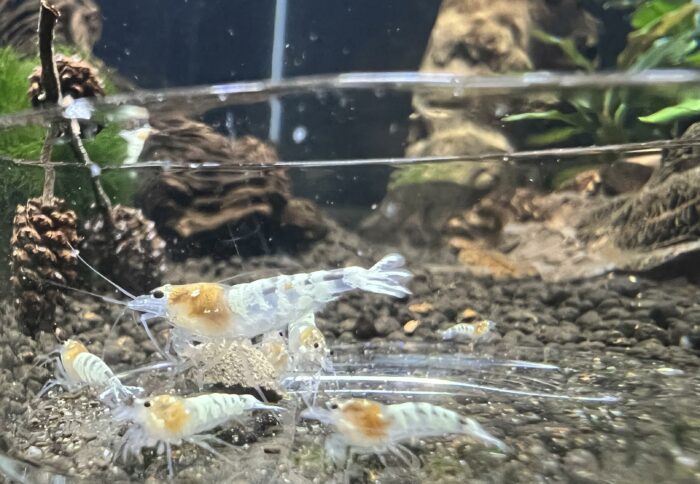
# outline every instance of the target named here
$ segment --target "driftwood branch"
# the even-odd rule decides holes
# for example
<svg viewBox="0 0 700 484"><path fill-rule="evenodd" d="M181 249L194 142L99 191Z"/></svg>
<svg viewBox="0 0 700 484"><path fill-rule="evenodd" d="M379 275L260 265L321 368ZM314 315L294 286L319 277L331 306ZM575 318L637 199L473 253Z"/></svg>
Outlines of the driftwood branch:
<svg viewBox="0 0 700 484"><path fill-rule="evenodd" d="M101 168L91 160L83 144L80 136L81 130L78 120L74 119L70 121L69 130L72 149L76 157L90 170L91 182L97 205L103 214L106 227L110 232L114 227L114 222L112 216L112 204L102 186L100 180Z"/></svg>
<svg viewBox="0 0 700 484"><path fill-rule="evenodd" d="M40 10L38 31L39 41L39 52L42 69L41 80L43 91L43 101L49 104L58 104L61 99L61 90L58 78L58 72L54 57L53 45L54 33L54 29L60 15L57 9L53 6L42 0Z"/></svg>
<svg viewBox="0 0 700 484"><path fill-rule="evenodd" d="M40 96L45 103L52 104L58 104L61 99L61 92L57 68L54 58L53 49L54 29L60 14L53 6L42 0L40 10L38 30L39 44L39 52L42 68L41 81L43 92ZM57 136L58 130L55 123L51 123L42 147L40 158L45 170L42 198L44 203L49 203L54 195L55 177L56 179L55 169L51 163L51 158L53 143Z"/></svg>
<svg viewBox="0 0 700 484"><path fill-rule="evenodd" d="M54 56L53 44L55 27L60 15L59 11L45 0L41 0L38 32L39 38L39 53L42 67L41 80L43 92L40 96L40 100L47 105L59 104L62 99L61 87L58 77L58 71ZM67 127L71 142L72 149L75 155L84 165L90 169L91 181L97 205L103 213L107 229L113 229L112 205L100 182L100 167L92 162L80 138L81 129L78 120L71 120ZM61 130L57 126L58 122L52 122L46 137L41 153L41 160L45 168L45 176L43 198L46 203L53 197L55 181L55 170L51 162L51 153L54 140L59 136Z"/></svg>

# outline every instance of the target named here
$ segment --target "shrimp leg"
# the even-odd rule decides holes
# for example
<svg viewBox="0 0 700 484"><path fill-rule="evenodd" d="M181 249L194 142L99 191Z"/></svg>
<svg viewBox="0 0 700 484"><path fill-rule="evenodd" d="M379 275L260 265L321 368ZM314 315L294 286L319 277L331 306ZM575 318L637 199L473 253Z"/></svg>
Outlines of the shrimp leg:
<svg viewBox="0 0 700 484"><path fill-rule="evenodd" d="M172 456L172 449L170 443L165 443L166 455L168 467L168 471L169 479L173 480L174 474L174 468Z"/></svg>
<svg viewBox="0 0 700 484"><path fill-rule="evenodd" d="M161 348L159 344L155 338L148 325L148 321L154 318L145 313L140 317L140 321L145 330L148 337L159 353L166 359L170 361L175 361L175 359Z"/></svg>

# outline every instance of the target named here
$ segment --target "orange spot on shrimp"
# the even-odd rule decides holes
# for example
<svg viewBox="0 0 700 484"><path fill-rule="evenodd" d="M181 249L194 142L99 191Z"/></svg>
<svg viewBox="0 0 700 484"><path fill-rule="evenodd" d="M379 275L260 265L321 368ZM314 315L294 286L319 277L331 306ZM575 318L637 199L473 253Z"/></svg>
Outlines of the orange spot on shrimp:
<svg viewBox="0 0 700 484"><path fill-rule="evenodd" d="M80 341L76 340L68 340L65 344L64 349L61 356L64 365L71 366L73 362L78 355L82 353L88 353L87 349Z"/></svg>
<svg viewBox="0 0 700 484"><path fill-rule="evenodd" d="M343 418L351 424L367 438L379 439L386 437L390 422L382 413L382 408L380 403L366 399L353 399L342 405L341 410Z"/></svg>
<svg viewBox="0 0 700 484"><path fill-rule="evenodd" d="M475 332L477 336L482 336L487 333L488 333L490 329L490 323L486 319L475 324Z"/></svg>
<svg viewBox="0 0 700 484"><path fill-rule="evenodd" d="M177 397L170 395L161 395L151 399L150 402L149 412L151 417L158 426L172 433L176 433L181 432L190 419L190 414L186 407L182 398Z"/></svg>
<svg viewBox="0 0 700 484"><path fill-rule="evenodd" d="M223 287L215 283L194 283L177 286L173 286L168 295L169 310L173 321L176 325L185 327L201 333L210 334L219 334L225 331L227 325L231 322L233 315L226 302Z"/></svg>

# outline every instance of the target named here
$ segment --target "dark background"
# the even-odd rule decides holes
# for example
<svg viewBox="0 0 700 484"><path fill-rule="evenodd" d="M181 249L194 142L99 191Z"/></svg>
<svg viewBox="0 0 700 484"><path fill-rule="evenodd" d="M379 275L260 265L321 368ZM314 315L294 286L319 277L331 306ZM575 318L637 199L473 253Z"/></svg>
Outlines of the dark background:
<svg viewBox="0 0 700 484"><path fill-rule="evenodd" d="M271 0L145 0L126 2L101 1L105 28L94 53L140 87L150 89L252 80L269 78L274 28L275 2ZM288 0L284 77L359 71L409 71L418 70L441 0ZM388 95L378 99L375 93L355 93L343 95L325 93L283 99L282 127L278 150L283 160L383 157L402 156L411 106L409 95ZM312 192L322 202L372 204L382 197L376 190L386 182L386 171L343 170L343 183L310 187L313 176L295 173L297 190L308 196ZM269 105L265 103L207 114L206 121L226 132L237 135L250 134L263 138L268 135ZM301 125L308 134L302 142L293 142L292 132Z"/></svg>

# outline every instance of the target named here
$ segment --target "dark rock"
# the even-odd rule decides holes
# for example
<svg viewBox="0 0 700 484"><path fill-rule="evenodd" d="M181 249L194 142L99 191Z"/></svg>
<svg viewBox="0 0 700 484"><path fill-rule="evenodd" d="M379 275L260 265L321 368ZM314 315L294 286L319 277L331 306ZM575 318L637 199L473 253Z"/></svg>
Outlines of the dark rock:
<svg viewBox="0 0 700 484"><path fill-rule="evenodd" d="M681 338L690 334L691 332L691 325L684 321L673 319L672 318L669 322L668 334L670 343L676 345L680 344Z"/></svg>
<svg viewBox="0 0 700 484"><path fill-rule="evenodd" d="M597 312L593 310L589 310L578 318L576 321L577 324L584 328L590 329L594 329L600 327L602 323L602 320L600 316Z"/></svg>
<svg viewBox="0 0 700 484"><path fill-rule="evenodd" d="M600 481L599 474L599 466L596 457L590 451L583 449L575 449L568 452L563 459L567 473L574 483L587 484L593 484Z"/></svg>
<svg viewBox="0 0 700 484"><path fill-rule="evenodd" d="M542 301L546 304L550 306L557 306L570 297L571 291L565 288L558 287L550 290L543 295Z"/></svg>
<svg viewBox="0 0 700 484"><path fill-rule="evenodd" d="M649 317L660 326L664 328L668 328L668 322L669 318L677 317L681 314L675 303L670 301L658 302L651 307L649 311Z"/></svg>
<svg viewBox="0 0 700 484"><path fill-rule="evenodd" d="M668 344L669 339L667 332L663 329L653 324L649 323L640 323L636 325L635 330L634 336L638 341L647 340L653 338L657 340L663 344Z"/></svg>
<svg viewBox="0 0 700 484"><path fill-rule="evenodd" d="M639 292L641 288L638 280L632 280L628 277L618 277L609 281L608 285L609 289L627 297L635 297Z"/></svg>
<svg viewBox="0 0 700 484"><path fill-rule="evenodd" d="M556 310L554 314L559 320L568 321L575 321L578 316L579 316L580 312L576 308L570 307L561 307Z"/></svg>
<svg viewBox="0 0 700 484"><path fill-rule="evenodd" d="M356 337L361 340L366 340L371 338L377 335L374 325L370 321L364 317L362 317L357 320L356 325L353 332Z"/></svg>
<svg viewBox="0 0 700 484"><path fill-rule="evenodd" d="M598 289L594 289L589 292L585 293L585 298L597 307L605 300L609 297L609 292L604 289L600 288Z"/></svg>
<svg viewBox="0 0 700 484"><path fill-rule="evenodd" d="M374 323L374 328L376 332L379 336L385 336L393 332L401 329L401 325L395 318L389 317L379 317Z"/></svg>
<svg viewBox="0 0 700 484"><path fill-rule="evenodd" d="M631 313L628 311L620 307L614 307L616 308L611 308L603 312L603 319L607 320L614 319L624 319L630 317Z"/></svg>
<svg viewBox="0 0 700 484"><path fill-rule="evenodd" d="M607 310L614 308L618 308L622 307L622 303L618 297L613 296L605 299L601 301L598 305L598 310L602 311Z"/></svg>

